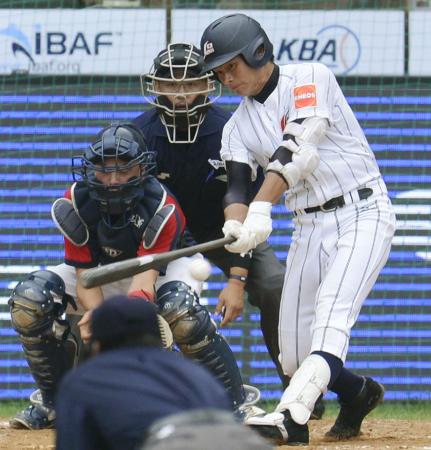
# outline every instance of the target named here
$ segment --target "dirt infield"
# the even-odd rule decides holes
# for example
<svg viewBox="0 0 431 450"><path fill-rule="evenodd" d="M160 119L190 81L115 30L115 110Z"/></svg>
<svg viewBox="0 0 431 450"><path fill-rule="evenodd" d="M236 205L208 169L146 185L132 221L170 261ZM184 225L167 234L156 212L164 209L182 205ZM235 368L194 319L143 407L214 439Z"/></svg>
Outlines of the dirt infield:
<svg viewBox="0 0 431 450"><path fill-rule="evenodd" d="M374 449L431 450L431 422L423 421L389 420L383 419L368 419L363 426L363 433L360 438L347 442L325 442L323 438L324 432L328 430L332 424L333 420L324 420L310 423L311 433L311 442L308 450L360 450ZM0 423L0 449L15 450L54 450L54 432L50 430L35 431L15 430L9 428L7 422L3 419ZM281 446L276 449L287 450L293 447ZM234 444L231 449L222 450L235 450Z"/></svg>

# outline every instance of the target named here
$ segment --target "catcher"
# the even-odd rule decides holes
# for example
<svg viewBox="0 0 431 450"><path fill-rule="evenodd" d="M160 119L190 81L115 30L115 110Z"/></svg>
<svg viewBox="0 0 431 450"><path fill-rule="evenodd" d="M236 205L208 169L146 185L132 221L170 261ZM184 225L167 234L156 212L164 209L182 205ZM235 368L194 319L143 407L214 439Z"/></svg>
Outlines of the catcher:
<svg viewBox="0 0 431 450"><path fill-rule="evenodd" d="M202 364L223 383L230 397L233 410L242 415L247 404L258 400L259 391L251 387L244 388L239 370L230 347L219 333L207 310L198 303L202 284L191 277L184 258L174 261L166 267L148 271L106 286L87 289L80 284L79 275L86 269L138 256L168 251L188 244L184 215L176 200L151 174L155 165L153 152L148 151L141 132L131 123L119 123L107 127L98 134L94 142L73 164L72 170L75 181L64 197L55 201L52 208L52 218L65 238L65 263L50 271L40 271L32 273L14 289L9 302L13 326L19 334L26 358L39 390L30 397L31 405L9 421L12 427L34 429L49 428L54 425L55 413L54 399L60 379L75 363L80 350L78 340L70 330L70 323L62 318L67 306L77 303L78 311L67 310L82 317L78 323L80 336L85 343L91 338L91 313L109 296L123 294L145 301L156 301L162 315L170 325L176 344L184 354Z"/></svg>

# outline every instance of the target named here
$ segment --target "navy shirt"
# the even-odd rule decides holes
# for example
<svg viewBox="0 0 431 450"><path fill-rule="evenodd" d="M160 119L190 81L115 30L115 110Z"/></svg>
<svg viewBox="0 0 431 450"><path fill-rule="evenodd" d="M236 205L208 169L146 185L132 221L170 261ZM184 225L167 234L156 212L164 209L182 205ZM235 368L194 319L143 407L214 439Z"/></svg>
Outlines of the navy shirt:
<svg viewBox="0 0 431 450"><path fill-rule="evenodd" d="M224 125L230 117L230 113L213 105L208 110L206 117L200 128L196 141L192 144L173 144L169 143L165 129L156 110L152 109L136 118L134 122L144 133L149 149L157 152L157 161L158 179L170 189L177 199L186 217L187 225L193 236L199 242L204 242L224 236L221 230L224 223L223 198L226 192L227 182L226 170L220 156L221 138Z"/></svg>
<svg viewBox="0 0 431 450"><path fill-rule="evenodd" d="M151 347L128 347L120 349L104 352L89 360L67 374L60 385L56 401L57 450L106 450L115 449L122 450L135 449L142 440L147 429L153 422L165 416L187 410L199 408L211 408L230 410L230 403L224 388L202 367L178 354Z"/></svg>

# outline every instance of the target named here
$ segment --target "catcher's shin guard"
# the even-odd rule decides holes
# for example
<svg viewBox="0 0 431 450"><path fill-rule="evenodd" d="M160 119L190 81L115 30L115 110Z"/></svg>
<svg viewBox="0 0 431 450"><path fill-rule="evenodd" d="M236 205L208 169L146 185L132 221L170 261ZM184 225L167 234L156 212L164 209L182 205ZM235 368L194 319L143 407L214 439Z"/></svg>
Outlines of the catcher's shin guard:
<svg viewBox="0 0 431 450"><path fill-rule="evenodd" d="M205 346L194 352L192 346L185 346L181 347L183 352L206 367L224 386L231 399L234 410L238 409L245 401L245 393L240 372L233 354L229 346L223 337L219 334L215 333Z"/></svg>
<svg viewBox="0 0 431 450"><path fill-rule="evenodd" d="M63 341L59 341L53 338L49 338L41 340L21 337L21 341L24 353L35 381L41 392L43 403L46 406L52 406L58 385L63 375L73 367L75 361L77 346L71 334L69 338Z"/></svg>
<svg viewBox="0 0 431 450"><path fill-rule="evenodd" d="M233 409L237 409L245 400L245 396L241 376L231 349L222 336L218 334L216 324L212 321L208 311L200 304L197 294L186 284L180 281L172 281L161 286L157 292L157 303L160 309L160 313L170 326L175 342L184 354L205 366L225 387L232 401Z"/></svg>

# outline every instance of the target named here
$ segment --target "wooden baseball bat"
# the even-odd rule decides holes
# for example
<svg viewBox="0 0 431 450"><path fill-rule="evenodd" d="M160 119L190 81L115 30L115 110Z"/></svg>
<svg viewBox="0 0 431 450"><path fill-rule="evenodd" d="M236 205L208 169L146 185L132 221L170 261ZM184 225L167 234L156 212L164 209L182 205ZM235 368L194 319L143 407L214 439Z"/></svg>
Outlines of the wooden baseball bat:
<svg viewBox="0 0 431 450"><path fill-rule="evenodd" d="M162 253L144 256L130 259L109 264L86 270L80 275L80 283L86 288L91 288L120 280L148 270L157 268L179 258L189 256L199 252L204 252L212 250L234 242L236 239L230 236L226 237L189 247Z"/></svg>

